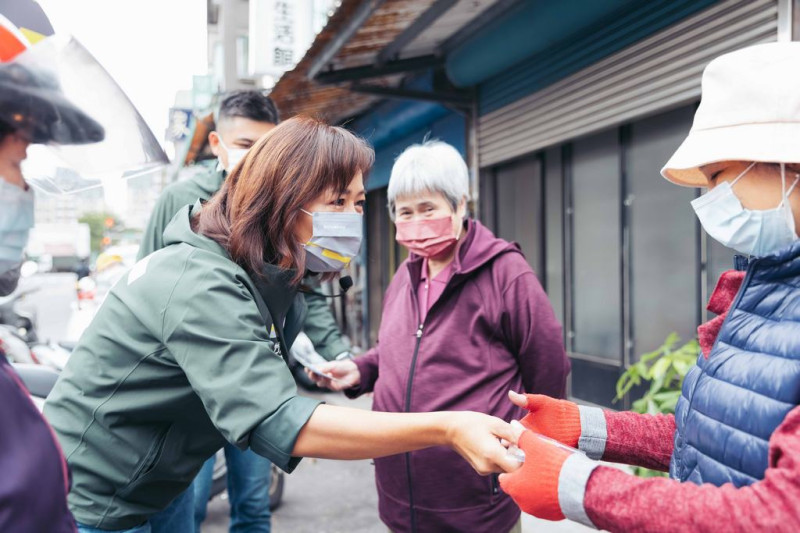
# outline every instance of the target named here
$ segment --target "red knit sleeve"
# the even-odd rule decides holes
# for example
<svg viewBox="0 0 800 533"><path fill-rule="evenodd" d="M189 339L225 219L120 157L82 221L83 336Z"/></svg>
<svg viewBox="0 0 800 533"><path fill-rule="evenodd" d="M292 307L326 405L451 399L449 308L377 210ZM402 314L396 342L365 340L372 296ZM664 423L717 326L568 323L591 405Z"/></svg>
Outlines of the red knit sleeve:
<svg viewBox="0 0 800 533"><path fill-rule="evenodd" d="M800 531L800 427L800 406L792 410L770 439L769 463L764 479L747 487L737 488L730 484L717 487L709 484L699 485L689 482L683 483L668 479L640 479L608 467L599 467L592 473L586 488L584 506L588 516L596 527L613 532L650 532L655 533L681 531L694 532L750 532L754 531L791 532Z"/></svg>
<svg viewBox="0 0 800 533"><path fill-rule="evenodd" d="M649 415L630 412L615 412L605 411L607 434L607 439L602 459L608 461L629 464L664 471L668 470L674 444L675 422L674 415Z"/></svg>

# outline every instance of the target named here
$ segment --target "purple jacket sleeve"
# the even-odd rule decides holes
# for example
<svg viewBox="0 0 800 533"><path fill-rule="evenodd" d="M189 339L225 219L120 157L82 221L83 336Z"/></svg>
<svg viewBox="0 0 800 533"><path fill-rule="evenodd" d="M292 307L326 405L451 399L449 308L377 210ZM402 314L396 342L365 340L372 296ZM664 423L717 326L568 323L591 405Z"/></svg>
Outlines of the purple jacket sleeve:
<svg viewBox="0 0 800 533"><path fill-rule="evenodd" d="M20 380L7 362L5 354L0 349L0 473L0 531L43 531L57 533L72 533L76 531L75 523L67 505L67 494L69 490L70 480L65 459L54 434L32 401Z"/></svg>
<svg viewBox="0 0 800 533"><path fill-rule="evenodd" d="M517 356L525 392L548 395L557 398L563 398L566 393L566 379L571 366L564 349L562 330L547 296L533 272L529 270L516 277L504 290L502 301L501 325L508 346Z"/></svg>
<svg viewBox="0 0 800 533"><path fill-rule="evenodd" d="M358 368L360 373L360 382L357 386L344 391L347 397L353 399L365 393L372 392L375 383L378 377L378 368L379 354L378 345L363 355L353 359Z"/></svg>

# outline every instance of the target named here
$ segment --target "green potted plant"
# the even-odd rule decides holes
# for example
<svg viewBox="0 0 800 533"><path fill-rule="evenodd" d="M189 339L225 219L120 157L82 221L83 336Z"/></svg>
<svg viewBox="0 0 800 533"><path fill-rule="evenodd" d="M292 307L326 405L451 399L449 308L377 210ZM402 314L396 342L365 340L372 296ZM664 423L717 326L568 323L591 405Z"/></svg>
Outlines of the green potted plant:
<svg viewBox="0 0 800 533"><path fill-rule="evenodd" d="M616 401L620 400L635 387L649 382L649 388L643 396L632 403L632 410L637 413L658 414L674 414L685 376L689 370L695 363L700 351L699 343L693 339L682 345L680 337L673 331L660 347L653 351L642 355L639 361L628 368L622 375L616 385ZM666 476L665 473L635 466L634 473L642 477Z"/></svg>

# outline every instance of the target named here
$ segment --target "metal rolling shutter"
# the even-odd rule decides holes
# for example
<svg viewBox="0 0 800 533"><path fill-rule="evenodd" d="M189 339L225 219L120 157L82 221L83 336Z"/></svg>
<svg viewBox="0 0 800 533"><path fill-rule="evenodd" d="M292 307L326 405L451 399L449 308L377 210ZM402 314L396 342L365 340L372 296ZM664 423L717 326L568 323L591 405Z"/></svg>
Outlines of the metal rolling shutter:
<svg viewBox="0 0 800 533"><path fill-rule="evenodd" d="M497 110L480 117L478 130L480 162L481 167L491 166L563 141L611 127L647 115L677 107L699 99L701 74L708 62L721 54L753 44L777 40L778 9L776 0L727 0L696 14L539 91Z"/></svg>

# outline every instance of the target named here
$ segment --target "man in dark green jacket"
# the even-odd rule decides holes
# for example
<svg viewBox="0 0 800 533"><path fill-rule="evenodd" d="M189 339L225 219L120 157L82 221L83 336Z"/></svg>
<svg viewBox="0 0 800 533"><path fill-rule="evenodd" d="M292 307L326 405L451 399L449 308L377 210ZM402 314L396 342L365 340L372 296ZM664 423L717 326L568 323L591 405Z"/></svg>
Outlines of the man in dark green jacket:
<svg viewBox="0 0 800 533"><path fill-rule="evenodd" d="M199 199L206 200L220 189L228 172L235 166L254 143L278 124L279 114L272 100L258 91L233 91L222 99L217 119L216 131L209 133L209 145L219 162L215 170L199 168L191 178L171 185L164 190L157 202L142 240L137 259L141 259L165 246L164 231L177 212L188 204L192 204ZM270 478L270 461L250 451L243 452L227 443L224 447L228 471L228 486L231 505L231 530L268 532L270 527L269 490ZM349 347L341 335L326 298L315 294L305 294L308 312L303 328L319 353L328 360L349 352ZM211 457L193 483L195 523L198 529L205 518L207 501L210 494L215 458ZM315 285L312 280L305 285Z"/></svg>

